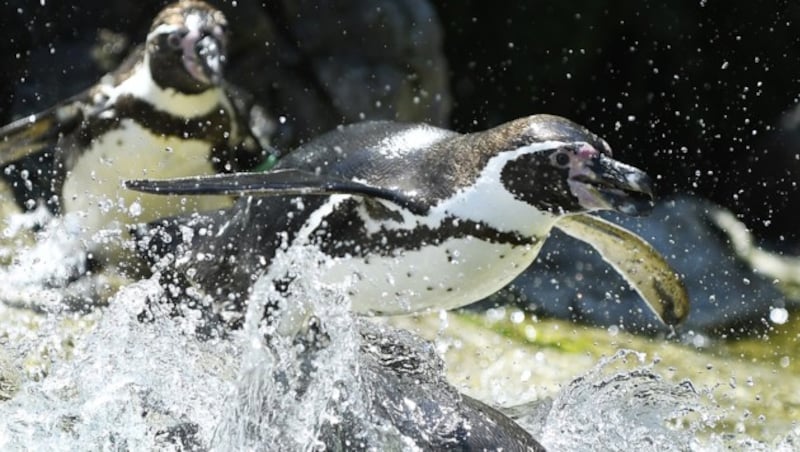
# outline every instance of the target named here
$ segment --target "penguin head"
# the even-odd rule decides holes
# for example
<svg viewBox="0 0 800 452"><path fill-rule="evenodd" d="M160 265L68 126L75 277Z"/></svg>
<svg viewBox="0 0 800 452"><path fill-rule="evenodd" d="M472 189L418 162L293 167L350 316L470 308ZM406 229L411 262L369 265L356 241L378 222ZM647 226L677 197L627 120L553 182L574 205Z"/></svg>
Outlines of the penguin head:
<svg viewBox="0 0 800 452"><path fill-rule="evenodd" d="M647 174L636 168L613 159L609 145L603 140L583 127L564 118L548 115L535 115L500 126L509 129L505 134L514 149L500 173L501 182L514 197L535 207L539 210L559 215L599 210L615 210L628 215L642 215L651 211L653 197L651 180Z"/></svg>
<svg viewBox="0 0 800 452"><path fill-rule="evenodd" d="M171 88L184 94L197 94L217 85L221 82L226 58L228 31L227 21L222 13L202 1L192 0L183 0L164 8L156 18L147 37L146 52L152 78L161 88Z"/></svg>

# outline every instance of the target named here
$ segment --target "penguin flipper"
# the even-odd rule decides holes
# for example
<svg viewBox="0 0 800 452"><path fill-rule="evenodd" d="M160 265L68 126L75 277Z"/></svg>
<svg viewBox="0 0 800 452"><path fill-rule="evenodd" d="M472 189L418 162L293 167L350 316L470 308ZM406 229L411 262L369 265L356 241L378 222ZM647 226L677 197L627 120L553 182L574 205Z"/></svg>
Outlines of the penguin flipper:
<svg viewBox="0 0 800 452"><path fill-rule="evenodd" d="M106 89L117 85L130 75L136 65L143 58L144 46L142 45L134 49L113 72L103 77L99 84L90 87L70 97L43 111L22 117L0 128L0 166L4 166L57 144L60 137L75 132L84 120L100 113L107 108L106 101L108 96L100 95Z"/></svg>
<svg viewBox="0 0 800 452"><path fill-rule="evenodd" d="M82 100L87 94L82 94L39 113L21 118L0 128L0 166L5 166L56 144L60 136L68 133L76 128L83 119L83 111L80 106Z"/></svg>
<svg viewBox="0 0 800 452"><path fill-rule="evenodd" d="M620 274L644 300L651 309L665 324L674 325L679 323L689 314L690 302L684 284L662 255L641 237L615 224L594 216L583 214L563 217L556 223L556 227L571 236L588 244L598 251L602 258Z"/></svg>
<svg viewBox="0 0 800 452"><path fill-rule="evenodd" d="M349 194L386 200L405 208L416 214L424 214L429 210L428 206L400 191L367 184L333 176L317 174L309 171L294 169L280 169L267 172L219 174L208 176L200 176L162 180L128 180L123 182L126 188L147 193L175 195L240 195L287 196Z"/></svg>

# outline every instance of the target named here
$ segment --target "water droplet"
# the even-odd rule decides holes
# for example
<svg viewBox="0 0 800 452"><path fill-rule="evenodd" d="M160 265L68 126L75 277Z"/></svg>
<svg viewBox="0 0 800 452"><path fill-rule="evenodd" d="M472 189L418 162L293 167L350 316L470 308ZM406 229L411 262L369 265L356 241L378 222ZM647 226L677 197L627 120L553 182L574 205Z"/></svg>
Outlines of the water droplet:
<svg viewBox="0 0 800 452"><path fill-rule="evenodd" d="M517 324L522 323L525 319L525 314L521 311L517 310L517 311L512 312L510 316L510 321L515 324Z"/></svg>
<svg viewBox="0 0 800 452"><path fill-rule="evenodd" d="M772 323L780 325L785 324L788 320L789 315L787 310L784 308L774 308L770 310L769 318Z"/></svg>
<svg viewBox="0 0 800 452"><path fill-rule="evenodd" d="M531 342L535 341L537 337L537 332L536 328L532 325L526 325L524 329L524 334L526 339Z"/></svg>
<svg viewBox="0 0 800 452"><path fill-rule="evenodd" d="M129 215L133 217L137 217L141 215L143 210L143 209L141 205L138 201L134 201L128 208L128 211Z"/></svg>

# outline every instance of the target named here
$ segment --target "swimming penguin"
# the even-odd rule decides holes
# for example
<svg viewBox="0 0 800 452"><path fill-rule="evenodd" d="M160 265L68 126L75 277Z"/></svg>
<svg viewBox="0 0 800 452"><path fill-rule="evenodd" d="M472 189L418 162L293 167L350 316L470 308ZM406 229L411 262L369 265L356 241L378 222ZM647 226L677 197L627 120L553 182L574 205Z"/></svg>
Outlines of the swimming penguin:
<svg viewBox="0 0 800 452"><path fill-rule="evenodd" d="M53 193L52 199L43 200L55 213L75 217L79 239L95 259L113 258L121 247L107 236L127 238L129 225L179 213L230 205L230 200L222 196L178 200L130 192L122 188L121 180L139 177L176 177L248 169L263 161L268 143L268 122L245 94L226 83L223 76L227 56L228 24L222 12L201 1L182 0L163 9L154 20L145 42L116 70L85 91L43 112L22 118L0 129L0 163L16 184L15 193L20 204L29 208L36 204L36 183L47 184L42 190ZM37 154L42 167L33 173L9 165Z"/></svg>
<svg viewBox="0 0 800 452"><path fill-rule="evenodd" d="M322 136L286 155L271 172L233 174L171 180L133 180L125 183L131 189L156 194L230 194L242 196L232 208L206 214L182 216L154 222L139 233L146 256L180 278L179 289L199 289L216 301L215 312L233 327L239 325L252 289L267 286L288 294L299 275L286 275L274 263L298 247L311 247L323 257L319 262L307 262L308 274L324 283L345 285L352 308L356 313L390 315L460 307L481 299L505 286L532 263L553 226L595 246L604 258L626 277L660 318L673 325L688 313L688 298L679 278L652 248L636 235L584 212L609 209L632 215L646 214L651 208L651 180L644 172L613 159L609 145L587 129L559 116L535 115L512 121L482 132L463 134L422 124L371 122L346 126Z"/></svg>

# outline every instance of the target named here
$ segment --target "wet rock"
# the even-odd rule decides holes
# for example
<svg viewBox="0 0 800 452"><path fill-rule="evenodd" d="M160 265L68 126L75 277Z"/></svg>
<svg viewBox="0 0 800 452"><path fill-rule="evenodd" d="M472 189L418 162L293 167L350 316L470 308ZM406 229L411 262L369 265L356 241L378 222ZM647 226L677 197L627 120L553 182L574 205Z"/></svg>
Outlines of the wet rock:
<svg viewBox="0 0 800 452"><path fill-rule="evenodd" d="M359 358L361 391L370 395L370 411L372 424L395 430L423 450L482 450L539 451L544 449L529 433L499 411L458 392L446 381L443 363L430 345L408 332L366 322L360 322L363 341ZM323 428L321 438L329 450L365 450L376 444L363 444L363 430L357 421L347 421L348 413L341 413L346 421L337 423L326 423Z"/></svg>
<svg viewBox="0 0 800 452"><path fill-rule="evenodd" d="M198 437L199 428L197 424L191 423L179 423L156 433L155 437L155 441L158 446L164 450L175 450L187 452L198 452L210 450L202 444Z"/></svg>
<svg viewBox="0 0 800 452"><path fill-rule="evenodd" d="M220 434L207 445L197 419L189 419L164 409L164 403L149 398L149 391L140 391L149 422L158 425L154 438L159 446L184 450L215 450L221 446L260 449L259 445L269 441L275 449L294 449L309 446L311 442L327 451L394 450L471 450L544 451L543 447L524 429L500 411L462 394L447 382L443 363L430 344L408 332L362 320L350 325L357 330L357 356L350 355L347 344L306 345L288 350L276 343L269 353L276 361L236 381L241 393L231 399L237 405L233 428L224 421L213 428ZM349 355L339 357L353 364L345 373L339 365L327 360L331 353ZM277 358L289 350L288 361Z"/></svg>
<svg viewBox="0 0 800 452"><path fill-rule="evenodd" d="M755 271L737 255L726 232L714 221L713 214L721 208L709 202L693 198L680 197L658 203L652 214L641 219L608 214L602 216L635 232L653 245L684 278L692 305L686 321L676 329L680 333L699 332L717 335L738 336L766 330L771 309L785 307L786 299L771 280ZM601 326L618 326L630 331L652 334L670 332L669 327L661 324L624 280L588 246L554 230L533 266L500 293L491 298L491 302L506 302L510 300L541 315L569 319Z"/></svg>
<svg viewBox="0 0 800 452"><path fill-rule="evenodd" d="M449 115L450 105L447 72L442 46L442 37L436 13L426 0L382 1L362 0L339 0L331 2L285 0L268 4L270 27L265 27L263 35L248 39L249 45L265 48L266 52L250 53L232 73L233 79L256 94L274 113L287 118L289 137L279 137L282 143L293 144L340 124L369 119L387 119L445 124Z"/></svg>

